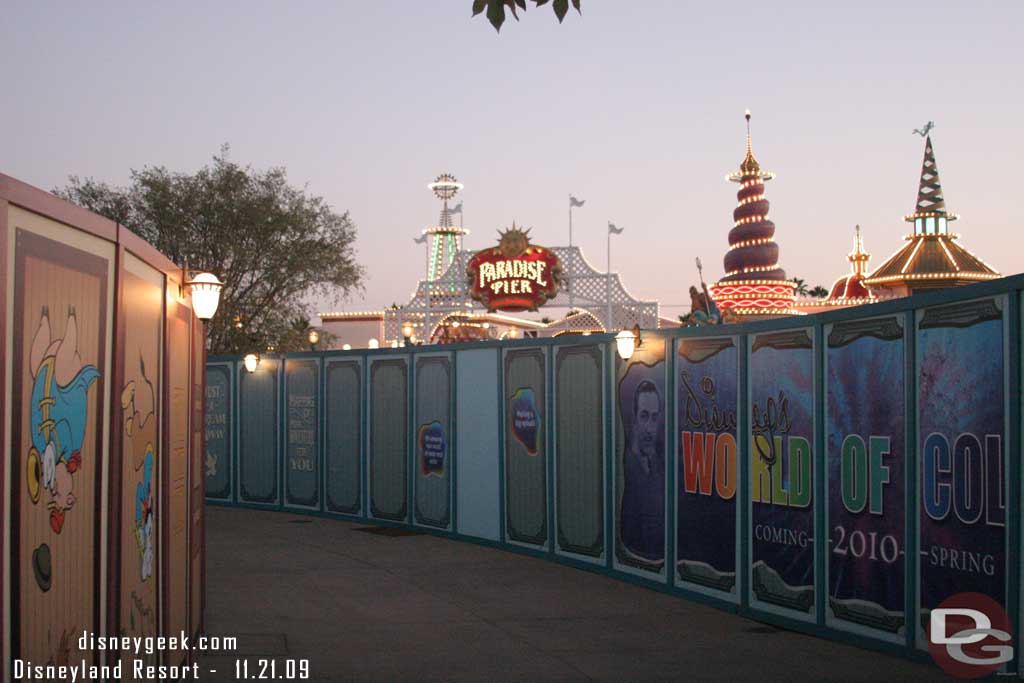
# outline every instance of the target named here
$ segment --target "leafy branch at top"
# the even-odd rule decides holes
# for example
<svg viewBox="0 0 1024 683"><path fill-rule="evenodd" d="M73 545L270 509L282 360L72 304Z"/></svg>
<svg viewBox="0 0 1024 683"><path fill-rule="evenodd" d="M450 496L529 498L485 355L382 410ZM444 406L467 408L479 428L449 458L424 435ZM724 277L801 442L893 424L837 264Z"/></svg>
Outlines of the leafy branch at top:
<svg viewBox="0 0 1024 683"><path fill-rule="evenodd" d="M498 32L505 20L506 7L510 10L514 19L518 20L518 10L527 11L527 0L473 0L473 17L486 12L487 19ZM568 12L570 2L577 12L581 14L581 0L532 0L536 6L540 7L551 2L555 14L560 24Z"/></svg>

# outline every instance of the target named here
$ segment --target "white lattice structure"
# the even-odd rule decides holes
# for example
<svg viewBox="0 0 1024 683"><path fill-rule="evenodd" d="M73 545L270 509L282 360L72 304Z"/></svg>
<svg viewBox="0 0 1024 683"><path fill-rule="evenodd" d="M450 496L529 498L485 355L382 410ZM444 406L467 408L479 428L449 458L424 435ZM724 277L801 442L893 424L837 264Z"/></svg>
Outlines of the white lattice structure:
<svg viewBox="0 0 1024 683"><path fill-rule="evenodd" d="M659 302L638 300L629 294L617 273L607 274L592 267L577 247L551 247L561 261L563 282L559 294L547 303L546 307L570 307L570 287L572 291L571 307L588 311L608 331L626 329L638 324L643 329L656 329L659 325ZM402 341L402 326L407 322L412 325L416 339L428 339L430 334L444 318L454 312L482 312L480 305L470 297L466 267L474 252L460 249L447 270L435 280L419 282L406 306L386 310L384 314L384 342Z"/></svg>

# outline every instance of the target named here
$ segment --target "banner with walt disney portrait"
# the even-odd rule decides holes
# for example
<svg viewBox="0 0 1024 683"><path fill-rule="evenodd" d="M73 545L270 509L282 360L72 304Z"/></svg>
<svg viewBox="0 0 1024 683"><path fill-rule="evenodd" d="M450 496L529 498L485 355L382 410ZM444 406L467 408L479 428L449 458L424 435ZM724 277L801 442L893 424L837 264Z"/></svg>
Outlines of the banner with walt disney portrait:
<svg viewBox="0 0 1024 683"><path fill-rule="evenodd" d="M616 565L653 573L662 573L665 563L666 521L666 404L666 340L652 336L638 346L629 360L625 361L616 356L616 387L615 406L618 419L616 423Z"/></svg>

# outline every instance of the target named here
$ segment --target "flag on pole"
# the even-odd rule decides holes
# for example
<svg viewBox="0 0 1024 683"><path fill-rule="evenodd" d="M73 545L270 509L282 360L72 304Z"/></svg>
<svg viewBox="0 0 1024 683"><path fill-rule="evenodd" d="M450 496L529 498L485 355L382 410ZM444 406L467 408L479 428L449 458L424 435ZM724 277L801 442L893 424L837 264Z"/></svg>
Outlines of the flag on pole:
<svg viewBox="0 0 1024 683"><path fill-rule="evenodd" d="M449 209L449 214L461 214L463 211L463 204L461 200L455 207Z"/></svg>
<svg viewBox="0 0 1024 683"><path fill-rule="evenodd" d="M608 230L609 234L621 234L624 230L624 228L617 227L613 223L609 222L608 225Z"/></svg>
<svg viewBox="0 0 1024 683"><path fill-rule="evenodd" d="M570 208L575 207L580 207L584 206L585 200L579 200L574 196L570 194L569 198L570 202Z"/></svg>
<svg viewBox="0 0 1024 683"><path fill-rule="evenodd" d="M427 240L427 235L425 234L423 235L422 236L418 238L414 238L414 243L421 244L425 243Z"/></svg>

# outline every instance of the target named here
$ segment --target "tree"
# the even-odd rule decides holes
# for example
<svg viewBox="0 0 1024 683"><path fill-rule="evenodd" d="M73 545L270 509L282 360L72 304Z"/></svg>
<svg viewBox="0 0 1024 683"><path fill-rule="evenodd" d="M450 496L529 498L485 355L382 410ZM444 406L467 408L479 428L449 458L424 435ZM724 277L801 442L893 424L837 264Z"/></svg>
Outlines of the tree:
<svg viewBox="0 0 1024 683"><path fill-rule="evenodd" d="M805 280L800 278L794 278L793 280L796 285L795 294L799 296L806 296L809 294L809 290L807 284Z"/></svg>
<svg viewBox="0 0 1024 683"><path fill-rule="evenodd" d="M829 291L820 285L813 287L813 289L809 290L808 295L812 297L819 298L825 298L829 296Z"/></svg>
<svg viewBox="0 0 1024 683"><path fill-rule="evenodd" d="M311 312L307 298L316 295L340 298L360 289L363 270L356 262L353 247L357 229L346 213L336 214L323 198L289 186L283 167L260 171L230 161L226 144L210 164L192 174L173 172L164 167L148 166L140 171L132 170L128 187L116 187L94 179L71 176L67 187L55 189L53 193L124 225L180 265L187 264L190 270L211 271L224 282L220 306L209 327L210 353L236 354L273 347L276 351L308 350L308 340L295 331L299 320L307 331Z"/></svg>
<svg viewBox="0 0 1024 683"><path fill-rule="evenodd" d="M526 0L474 0L472 8L474 17L486 10L486 17L498 32L505 20L505 8L508 7L514 17L518 21L517 9L527 11ZM570 0L553 0L552 7L560 24L568 11ZM572 5L581 15L580 0L571 0ZM551 0L532 0L538 7L546 4Z"/></svg>

